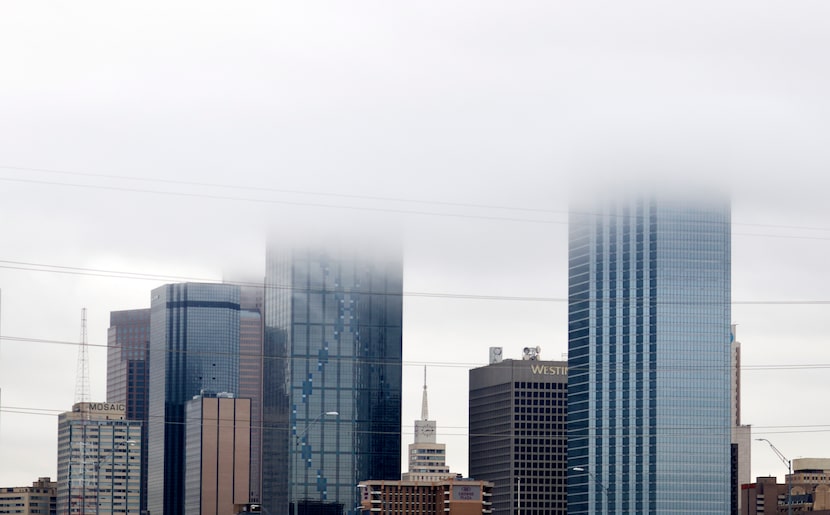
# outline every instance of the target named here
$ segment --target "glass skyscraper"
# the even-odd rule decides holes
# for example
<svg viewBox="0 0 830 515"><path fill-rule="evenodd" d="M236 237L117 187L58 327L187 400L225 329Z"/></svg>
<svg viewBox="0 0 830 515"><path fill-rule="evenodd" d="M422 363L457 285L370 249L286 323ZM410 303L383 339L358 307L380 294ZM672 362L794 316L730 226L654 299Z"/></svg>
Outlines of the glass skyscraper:
<svg viewBox="0 0 830 515"><path fill-rule="evenodd" d="M135 309L110 312L110 325L108 329L107 348L107 401L125 405L127 419L143 421L141 449L147 449L149 357L150 309ZM141 511L146 509L147 452L141 453Z"/></svg>
<svg viewBox="0 0 830 515"><path fill-rule="evenodd" d="M730 511L730 244L730 206L725 199L699 201L656 196L622 199L571 210L569 237L568 513L663 514L669 513L722 514Z"/></svg>
<svg viewBox="0 0 830 515"><path fill-rule="evenodd" d="M270 242L266 262L265 342L263 398L263 511L295 515L352 513L358 502L357 484L364 479L400 479L402 348L402 264L400 258L340 249L299 249Z"/></svg>
<svg viewBox="0 0 830 515"><path fill-rule="evenodd" d="M152 290L150 320L150 364L148 468L148 509L153 514L184 514L185 426L185 404L195 396L205 393L238 393L239 379L240 291L237 285L184 283L166 285Z"/></svg>

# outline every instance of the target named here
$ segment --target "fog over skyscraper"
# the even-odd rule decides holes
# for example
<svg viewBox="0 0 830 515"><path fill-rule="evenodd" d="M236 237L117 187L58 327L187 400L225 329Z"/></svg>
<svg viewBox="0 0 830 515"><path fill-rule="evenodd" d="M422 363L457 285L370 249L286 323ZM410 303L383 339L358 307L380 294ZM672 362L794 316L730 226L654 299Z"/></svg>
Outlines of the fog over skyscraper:
<svg viewBox="0 0 830 515"><path fill-rule="evenodd" d="M731 359L730 354L731 251L729 202L715 195L702 201L667 195L620 197L577 207L571 211L569 252L568 513L728 513L730 508Z"/></svg>
<svg viewBox="0 0 830 515"><path fill-rule="evenodd" d="M358 502L356 484L364 479L396 479L400 478L402 349L402 263L399 252L378 253L357 245L295 245L272 237L267 248L266 271L263 432L263 507L272 514L337 513L351 512Z"/></svg>

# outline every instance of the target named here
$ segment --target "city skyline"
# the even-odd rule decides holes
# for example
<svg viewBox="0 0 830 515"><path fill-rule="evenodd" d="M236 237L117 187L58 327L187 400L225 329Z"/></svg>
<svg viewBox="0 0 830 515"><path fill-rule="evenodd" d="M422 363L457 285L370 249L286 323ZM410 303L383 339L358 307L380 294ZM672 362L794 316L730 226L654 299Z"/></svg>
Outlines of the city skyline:
<svg viewBox="0 0 830 515"><path fill-rule="evenodd" d="M100 344L93 343L91 352L95 354L97 349L99 352L99 356L96 364L95 364L96 360L92 360L95 365L91 371L93 378L93 384L95 384L95 378L98 377L98 384L96 388L93 388L93 396L95 391L104 391L104 380L106 376L106 367L105 363L106 359L105 353L102 353L103 349ZM416 370L412 370L412 374L413 381L410 382L410 386L408 390L410 397L414 399L420 392L422 385L415 387L412 383L420 382L417 378L418 374ZM442 368L448 368L431 361L426 362L431 363L438 373L446 377L449 375L451 383L459 379L451 374L447 374L445 369L442 372ZM753 478L757 475L765 475L771 473L775 474L778 467L774 459L770 460L773 464L772 471L764 472L762 473L755 470L757 466L756 464L753 468ZM456 375L466 373L467 365L461 364L449 368L450 373L454 371ZM466 435L455 432L450 429L446 438L452 440L454 436L456 440L460 442L459 435L466 443ZM506 345L507 350L504 353L510 353L514 357L518 359L520 356L520 348L516 345L512 346L513 348L512 352L510 351L511 347L510 345ZM448 454L452 455L453 452L466 454L462 446L467 444L465 443L461 443L451 448ZM453 470L457 470L462 471L466 470L466 463L461 462L457 459L450 461L456 463ZM543 347L543 351L557 353L566 350L563 345L559 348L553 347L553 351L550 346ZM422 370L423 364L422 360L415 363L404 363L406 367L412 369L420 367ZM407 428L404 422L402 434L405 441L407 435L412 437L411 430ZM410 411L416 410L420 410L420 400L419 396L417 402L414 404L410 403ZM436 410L442 410L446 413L453 411L454 408L445 406L439 406ZM74 348L69 351L69 357L74 360L77 349ZM67 387L71 389L74 385L74 374L70 374L71 378ZM486 364L485 358L482 358L478 366ZM479 351L481 355L486 354L486 349L483 348ZM761 448L760 452L763 453L765 449ZM106 341L102 337L99 341ZM74 367L69 367L73 370L70 372L74 372ZM250 283L242 283L246 285L250 285ZM472 363L470 367L471 369L474 365ZM754 422L750 418L749 422ZM747 330L745 326L743 330ZM416 414L414 418L418 418ZM503 344L503 341L498 342ZM744 393L746 395L752 395Z"/></svg>
<svg viewBox="0 0 830 515"><path fill-rule="evenodd" d="M41 476L56 477L56 416L72 407L81 308L88 307L92 399L104 396L107 330L110 312L149 306L151 289L167 283L245 277L265 269L265 232L274 222L302 232L333 220L394 219L400 222L404 250L402 439L409 442L420 409L423 365L429 365L430 392L441 392L429 406L452 471L467 471L466 373L487 363L487 348L501 345L506 356L519 357L523 347L542 346L543 359L562 359L567 335L567 193L581 182L646 170L655 184L691 176L721 184L733 198L733 317L742 341L742 421L788 456L828 455L826 423L804 392L823 392L830 349L826 344L830 205L823 199L828 188L830 72L819 64L829 43L826 3L749 2L673 4L655 1L575 3L571 2L355 4L276 4L255 0L244 7L208 2L117 4L88 0L67 7L13 0L0 5L0 58L5 70L0 105L0 242L0 484L25 486ZM763 442L752 442L752 476L784 473L784 466ZM787 405L790 415L784 421L769 405Z"/></svg>

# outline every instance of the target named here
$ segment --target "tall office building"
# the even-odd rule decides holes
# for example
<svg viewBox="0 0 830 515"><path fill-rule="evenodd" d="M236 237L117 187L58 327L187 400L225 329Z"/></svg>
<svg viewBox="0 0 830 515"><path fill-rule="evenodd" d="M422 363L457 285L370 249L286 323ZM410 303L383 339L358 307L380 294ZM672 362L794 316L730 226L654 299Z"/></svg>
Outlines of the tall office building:
<svg viewBox="0 0 830 515"><path fill-rule="evenodd" d="M250 488L249 499L251 503L259 503L261 499L261 485L262 481L261 468L262 444L262 399L264 322L263 318L264 292L263 286L247 286L240 287L239 388L237 397L251 399L251 419Z"/></svg>
<svg viewBox="0 0 830 515"><path fill-rule="evenodd" d="M568 368L566 362L540 361L536 349L527 349L525 359L496 361L487 366L469 370L469 473L472 478L493 482L492 513L500 515L548 515L569 513L566 505L567 399ZM502 349L494 348L499 356Z"/></svg>
<svg viewBox="0 0 830 515"><path fill-rule="evenodd" d="M424 372L424 384L423 389L421 418L414 423L414 443L408 445L408 455L409 465L408 472L402 474L402 481L437 481L452 477L446 462L446 444L437 443L436 432L436 421L429 420L428 409L428 402L426 378L426 366Z"/></svg>
<svg viewBox="0 0 830 515"><path fill-rule="evenodd" d="M718 198L700 201L665 196L620 198L571 211L569 260L568 513L670 513L721 514L730 512L730 255L730 210L728 202Z"/></svg>
<svg viewBox="0 0 830 515"><path fill-rule="evenodd" d="M131 514L140 512L140 478L142 450L141 445L142 421L127 420L125 404L81 402L75 404L72 411L60 414L58 420L58 474L57 509L60 514L87 514L94 513Z"/></svg>
<svg viewBox="0 0 830 515"><path fill-rule="evenodd" d="M741 424L741 345L737 337L737 327L733 323L730 335L732 378L731 396L732 410L732 433L731 446L732 460L731 473L732 503L731 514L738 515L741 511L742 498L740 494L741 485L751 483L751 426Z"/></svg>
<svg viewBox="0 0 830 515"><path fill-rule="evenodd" d="M136 309L111 312L107 338L107 401L113 403L124 404L126 419L142 421L143 427L147 427L148 420L149 384L149 355L150 309ZM141 454L142 459L141 470L141 510L146 510L147 452ZM141 449L147 449L147 430L142 432Z"/></svg>
<svg viewBox="0 0 830 515"><path fill-rule="evenodd" d="M185 470L185 515L232 515L243 511L250 502L251 416L251 399L239 399L224 395L220 396L207 395L196 397L186 403Z"/></svg>
<svg viewBox="0 0 830 515"><path fill-rule="evenodd" d="M195 396L207 393L237 393L239 385L240 290L237 285L184 283L166 285L153 290L151 297L149 437L148 450L148 509L153 515L168 514L184 513L185 427L185 404Z"/></svg>
<svg viewBox="0 0 830 515"><path fill-rule="evenodd" d="M356 484L365 479L400 479L402 343L402 265L400 256L342 248L301 249L271 241L267 252L264 378L263 508L269 512L296 515L352 512L358 502Z"/></svg>

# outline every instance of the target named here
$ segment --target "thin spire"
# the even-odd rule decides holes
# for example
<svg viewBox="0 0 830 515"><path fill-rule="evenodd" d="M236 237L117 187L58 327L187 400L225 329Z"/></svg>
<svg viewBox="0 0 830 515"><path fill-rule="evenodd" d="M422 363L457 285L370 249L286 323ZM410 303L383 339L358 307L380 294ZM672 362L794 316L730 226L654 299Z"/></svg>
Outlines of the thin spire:
<svg viewBox="0 0 830 515"><path fill-rule="evenodd" d="M424 367L424 382L423 391L422 406L422 410L421 419L425 421L428 420L428 411L427 388L427 370L425 365Z"/></svg>

